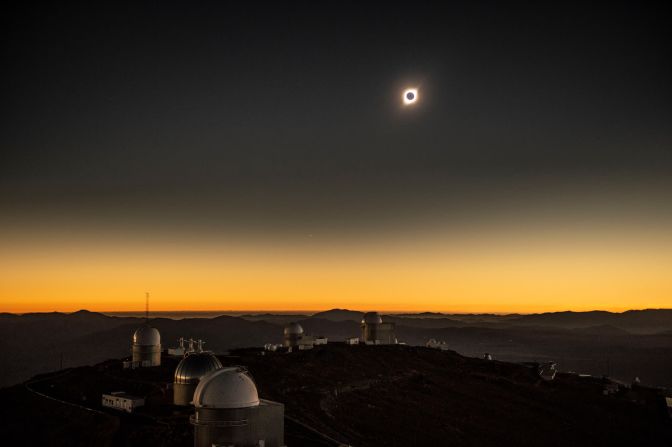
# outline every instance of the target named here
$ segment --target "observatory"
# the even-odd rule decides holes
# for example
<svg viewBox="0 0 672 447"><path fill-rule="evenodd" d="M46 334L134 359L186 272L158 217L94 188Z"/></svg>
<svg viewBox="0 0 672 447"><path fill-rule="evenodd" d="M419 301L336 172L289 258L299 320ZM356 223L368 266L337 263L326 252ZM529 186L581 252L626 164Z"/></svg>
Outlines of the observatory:
<svg viewBox="0 0 672 447"><path fill-rule="evenodd" d="M361 341L367 344L396 344L397 340L395 334L395 323L384 323L381 316L376 312L368 312L365 313L361 322Z"/></svg>
<svg viewBox="0 0 672 447"><path fill-rule="evenodd" d="M158 330L148 324L146 324L136 330L132 339L132 361L130 366L133 368L159 366L161 363L161 351L160 334Z"/></svg>
<svg viewBox="0 0 672 447"><path fill-rule="evenodd" d="M193 399L196 413L189 419L194 426L194 447L224 446L237 447L259 446L272 447L284 447L284 405L276 402L259 399L256 385L243 367L226 367L214 371L203 377L196 388Z"/></svg>
<svg viewBox="0 0 672 447"><path fill-rule="evenodd" d="M218 358L211 352L202 350L202 344L199 339L199 349L196 351L191 351L186 353L184 358L180 361L175 371L173 390L174 396L173 400L174 404L183 406L190 405L192 402L195 390L202 377L214 371L222 368L222 365Z"/></svg>
<svg viewBox="0 0 672 447"><path fill-rule="evenodd" d="M145 325L137 329L133 335L132 342L132 360L129 364L124 366L133 368L159 366L161 363L161 344L159 331L155 328L149 325L149 293L146 293Z"/></svg>
<svg viewBox="0 0 672 447"><path fill-rule="evenodd" d="M295 347L299 345L301 340L304 335L304 331L301 325L295 322L290 322L284 329L284 347Z"/></svg>

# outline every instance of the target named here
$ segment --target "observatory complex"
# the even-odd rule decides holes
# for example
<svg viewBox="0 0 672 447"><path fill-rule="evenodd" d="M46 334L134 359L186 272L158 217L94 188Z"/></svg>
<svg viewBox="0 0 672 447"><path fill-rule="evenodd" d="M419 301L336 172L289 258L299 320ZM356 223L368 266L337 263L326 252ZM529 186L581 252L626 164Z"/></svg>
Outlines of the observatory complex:
<svg viewBox="0 0 672 447"><path fill-rule="evenodd" d="M195 390L202 377L214 371L222 368L222 365L218 358L211 352L202 350L202 341L198 339L198 347L195 351L193 348L193 340L190 340L190 350L186 352L184 357L179 363L175 371L173 389L173 400L174 404L184 406L191 405Z"/></svg>
<svg viewBox="0 0 672 447"><path fill-rule="evenodd" d="M284 329L284 335L283 346L290 352L295 348L302 350L312 349L316 345L325 345L328 341L327 337L310 335L306 334L300 324L295 322L290 322Z"/></svg>
<svg viewBox="0 0 672 447"><path fill-rule="evenodd" d="M395 334L395 323L384 323L378 312L369 312L365 313L361 322L361 339L364 344L396 344L397 340Z"/></svg>
<svg viewBox="0 0 672 447"><path fill-rule="evenodd" d="M194 447L224 446L231 447L249 447L253 446L276 447L284 447L284 405L280 403L259 399L256 385L243 367L227 367L215 370L202 378L195 391L193 399L195 413L190 420L194 427Z"/></svg>

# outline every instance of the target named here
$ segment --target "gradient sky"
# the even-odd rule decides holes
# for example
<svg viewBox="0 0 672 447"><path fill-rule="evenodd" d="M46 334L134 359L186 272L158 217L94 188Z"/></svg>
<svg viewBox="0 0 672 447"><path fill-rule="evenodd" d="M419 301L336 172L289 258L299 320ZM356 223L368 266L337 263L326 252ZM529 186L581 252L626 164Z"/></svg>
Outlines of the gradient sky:
<svg viewBox="0 0 672 447"><path fill-rule="evenodd" d="M366 309L471 312L505 312L672 307L672 13L653 2L529 2L410 2L405 6L342 1L227 4L219 2L143 2L73 6L53 2L5 8L3 16L2 130L0 139L0 311L142 310L145 291L151 291L154 310ZM419 88L419 103L402 108L400 94L408 86Z"/></svg>

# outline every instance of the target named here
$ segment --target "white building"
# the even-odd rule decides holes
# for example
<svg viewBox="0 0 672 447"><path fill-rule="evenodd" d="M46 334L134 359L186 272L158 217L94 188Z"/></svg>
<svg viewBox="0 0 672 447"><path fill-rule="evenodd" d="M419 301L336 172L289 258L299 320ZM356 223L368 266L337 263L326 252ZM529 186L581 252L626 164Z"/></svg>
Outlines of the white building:
<svg viewBox="0 0 672 447"><path fill-rule="evenodd" d="M184 344L185 340L182 336L178 339L179 343L178 347L174 348L168 348L167 353L169 354L168 355L180 357L184 356L186 352L187 352Z"/></svg>
<svg viewBox="0 0 672 447"><path fill-rule="evenodd" d="M140 397L128 394L122 391L118 391L102 395L102 406L128 412L129 413L133 412L134 409L145 405L145 399Z"/></svg>
<svg viewBox="0 0 672 447"><path fill-rule="evenodd" d="M135 330L132 340L132 360L129 362L124 362L124 368L131 367L129 368L160 366L161 362L161 343L160 334L157 329L147 324Z"/></svg>
<svg viewBox="0 0 672 447"><path fill-rule="evenodd" d="M359 337L349 337L345 339L346 346L347 345L358 345L360 342Z"/></svg>

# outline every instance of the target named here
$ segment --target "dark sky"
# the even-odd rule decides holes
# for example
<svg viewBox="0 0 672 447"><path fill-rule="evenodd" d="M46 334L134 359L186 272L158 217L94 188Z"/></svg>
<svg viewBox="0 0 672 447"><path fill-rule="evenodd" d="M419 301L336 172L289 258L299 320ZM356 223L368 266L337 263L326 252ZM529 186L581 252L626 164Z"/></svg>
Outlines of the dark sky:
<svg viewBox="0 0 672 447"><path fill-rule="evenodd" d="M401 221L468 221L489 213L534 215L540 207L573 216L600 214L618 218L640 213L646 219L669 213L672 200L672 43L669 11L652 2L511 2L418 2L366 5L361 2L155 2L69 5L54 2L4 7L0 208L4 226L85 221L95 225L105 221L159 228L182 224L224 228L260 228L266 231L319 232L320 227L345 231L379 228ZM406 86L419 86L420 102L411 110L400 107L400 93ZM608 204L595 212L594 203Z"/></svg>

